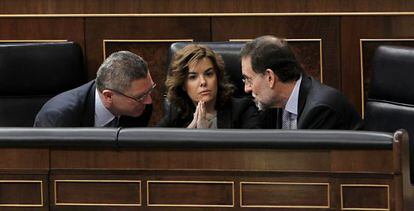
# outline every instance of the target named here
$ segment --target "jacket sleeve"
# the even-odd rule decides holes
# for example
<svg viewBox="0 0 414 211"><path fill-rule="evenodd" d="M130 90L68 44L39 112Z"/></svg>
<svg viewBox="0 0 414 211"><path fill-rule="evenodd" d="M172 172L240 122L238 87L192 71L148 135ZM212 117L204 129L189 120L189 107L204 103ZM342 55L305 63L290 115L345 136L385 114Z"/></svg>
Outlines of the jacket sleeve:
<svg viewBox="0 0 414 211"><path fill-rule="evenodd" d="M58 112L39 112L36 116L34 122L34 127L56 127L56 120L55 122L57 115L58 117Z"/></svg>
<svg viewBox="0 0 414 211"><path fill-rule="evenodd" d="M328 106L319 106L312 109L308 114L304 120L301 128L312 129L330 129L351 130L360 129L362 126L362 122L358 114L354 112L347 112L349 113L340 112L337 110Z"/></svg>
<svg viewBox="0 0 414 211"><path fill-rule="evenodd" d="M65 112L55 109L48 109L44 110L41 110L36 116L34 122L34 127L61 127L76 126L72 124L74 123L73 117L76 116L73 112Z"/></svg>

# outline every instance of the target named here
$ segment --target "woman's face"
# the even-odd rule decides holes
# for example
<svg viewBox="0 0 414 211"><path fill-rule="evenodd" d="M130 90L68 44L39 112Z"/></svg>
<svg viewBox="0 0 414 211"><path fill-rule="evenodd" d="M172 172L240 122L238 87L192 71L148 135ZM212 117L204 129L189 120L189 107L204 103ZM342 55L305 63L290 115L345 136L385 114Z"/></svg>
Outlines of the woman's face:
<svg viewBox="0 0 414 211"><path fill-rule="evenodd" d="M209 58L206 57L199 60L195 60L195 61L189 64L189 71L186 80L184 84L184 88L188 95L196 106L199 101L203 101L208 104L215 104L218 84L217 79L217 75L214 66Z"/></svg>

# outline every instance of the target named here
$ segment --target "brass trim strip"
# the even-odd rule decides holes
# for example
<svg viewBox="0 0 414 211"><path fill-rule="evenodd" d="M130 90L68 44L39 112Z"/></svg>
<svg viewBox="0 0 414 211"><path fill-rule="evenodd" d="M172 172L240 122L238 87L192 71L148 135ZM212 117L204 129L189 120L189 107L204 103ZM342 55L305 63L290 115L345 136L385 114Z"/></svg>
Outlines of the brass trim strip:
<svg viewBox="0 0 414 211"><path fill-rule="evenodd" d="M320 81L322 84L324 80L323 78L324 74L323 73L323 43L322 38L318 39L285 39L286 41L291 42L314 42L316 41L320 43L319 47L320 47L319 51L320 55ZM254 39L229 39L230 42L247 42L252 40Z"/></svg>
<svg viewBox="0 0 414 211"><path fill-rule="evenodd" d="M330 208L330 203L331 205L330 198L330 183L306 183L286 182L242 182L241 180L240 185L240 207L261 208L313 208L318 208L323 209ZM313 206L293 205L243 205L243 184L264 185L299 185L320 186L326 186L327 188L327 205L321 206Z"/></svg>
<svg viewBox="0 0 414 211"><path fill-rule="evenodd" d="M142 205L142 197L141 195L142 191L142 187L141 180L54 180L54 202L55 206L120 206L124 207L131 206L137 207ZM131 204L111 203L65 203L57 202L57 184L58 182L63 183L67 182L68 183L138 183L139 185L139 203L135 204Z"/></svg>
<svg viewBox="0 0 414 211"><path fill-rule="evenodd" d="M147 183L147 206L150 207L235 207L235 196L234 181L183 181L163 180L148 180ZM215 205L195 204L154 204L150 203L149 192L150 194L150 183L173 183L184 184L188 183L193 184L231 184L232 186L232 205Z"/></svg>
<svg viewBox="0 0 414 211"><path fill-rule="evenodd" d="M41 180L0 180L0 183L39 183L40 185L40 204L11 204L13 203L7 204L0 204L0 207L43 207L44 205L44 196L43 185L43 181Z"/></svg>
<svg viewBox="0 0 414 211"><path fill-rule="evenodd" d="M43 14L35 14L31 13L25 14L1 14L0 18L8 18L12 17L21 18L32 18L45 17L249 17L272 16L333 16L403 16L414 15L414 12L402 12L393 11L389 12L296 12L268 13L264 12L252 13L128 13L116 13L112 14L104 13L100 14L98 13L65 13L59 14L55 13Z"/></svg>
<svg viewBox="0 0 414 211"><path fill-rule="evenodd" d="M380 42L405 41L414 41L414 39L360 39L360 46L359 44L360 52L360 74L361 80L360 78L361 90L361 115L364 120L365 116L365 98L364 93L365 95L364 88L365 90L364 83L364 68L363 49L363 42Z"/></svg>
<svg viewBox="0 0 414 211"><path fill-rule="evenodd" d="M323 83L324 81L324 77L323 62L323 41L324 40L320 39L320 82Z"/></svg>
<svg viewBox="0 0 414 211"><path fill-rule="evenodd" d="M69 40L0 40L0 43L41 43L58 42L66 42Z"/></svg>
<svg viewBox="0 0 414 211"><path fill-rule="evenodd" d="M361 118L364 119L365 117L365 104L364 89L364 85L363 62L363 57L362 42L363 42L361 38L360 41L360 47L359 45L360 51L360 75L361 79L360 83L361 89Z"/></svg>
<svg viewBox="0 0 414 211"><path fill-rule="evenodd" d="M106 43L113 42L134 42L143 43L160 42L192 42L195 40L193 39L147 39L149 40L143 39L104 39L103 42L103 60L105 60L106 56Z"/></svg>
<svg viewBox="0 0 414 211"><path fill-rule="evenodd" d="M389 185L375 184L341 184L340 189L341 211L342 210L363 210L365 211L369 210L384 211L389 211L390 209L390 190ZM382 187L387 189L387 208L344 208L343 203L343 187Z"/></svg>

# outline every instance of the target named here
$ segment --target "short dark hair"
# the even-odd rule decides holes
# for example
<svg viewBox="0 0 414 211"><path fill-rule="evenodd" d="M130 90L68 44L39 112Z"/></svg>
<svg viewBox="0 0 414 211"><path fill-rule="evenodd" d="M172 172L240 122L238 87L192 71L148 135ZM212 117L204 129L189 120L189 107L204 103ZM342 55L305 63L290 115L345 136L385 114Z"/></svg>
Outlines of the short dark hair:
<svg viewBox="0 0 414 211"><path fill-rule="evenodd" d="M148 67L146 62L139 56L131 52L127 51L120 51L113 53L103 62L98 70L97 74L96 83L97 89L102 92L105 89L113 89L121 91L124 91L129 88L132 81L143 78L146 78L148 73Z"/></svg>
<svg viewBox="0 0 414 211"><path fill-rule="evenodd" d="M246 43L246 44L241 51L241 57L251 57L251 62L252 68L254 72L264 74L267 69L272 69L282 82L286 82L295 81L299 79L303 71L301 64L297 60L293 52L290 48L285 40L280 38L275 37L270 35L265 35L267 36L262 36L255 39Z"/></svg>
<svg viewBox="0 0 414 211"><path fill-rule="evenodd" d="M234 89L234 85L230 83L224 71L224 62L219 54L216 53L207 46L196 44L189 44L175 54L170 66L166 82L167 92L167 97L170 102L179 109L181 110L184 116L188 115L193 112L194 104L186 92L183 88L189 71L189 64L196 61L206 58L210 59L216 72L218 85L217 89L216 104L216 109L221 107L225 104L228 103L232 96Z"/></svg>

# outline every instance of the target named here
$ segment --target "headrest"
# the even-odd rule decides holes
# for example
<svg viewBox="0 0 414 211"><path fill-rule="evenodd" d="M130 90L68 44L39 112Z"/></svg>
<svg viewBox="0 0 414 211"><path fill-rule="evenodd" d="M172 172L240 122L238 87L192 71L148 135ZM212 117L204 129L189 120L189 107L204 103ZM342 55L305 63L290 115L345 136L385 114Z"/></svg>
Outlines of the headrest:
<svg viewBox="0 0 414 211"><path fill-rule="evenodd" d="M244 85L242 81L241 66L240 56L240 52L245 43L243 42L179 42L177 43L173 43L170 47L167 63L169 67L172 60L173 55L178 51L186 46L190 44L199 44L207 46L220 55L221 55L225 64L225 71L230 80L236 87L235 91L234 96L237 97L245 96L247 94L244 91Z"/></svg>
<svg viewBox="0 0 414 211"><path fill-rule="evenodd" d="M369 98L377 100L391 101L406 104L414 104L414 88L413 84L414 72L414 48L393 46L380 46L375 53L373 61L373 73L371 81Z"/></svg>
<svg viewBox="0 0 414 211"><path fill-rule="evenodd" d="M4 96L27 95L54 95L60 92L70 89L79 85L86 81L86 74L83 70L83 59L81 47L73 42L60 42L56 43L14 43L0 44L0 95Z"/></svg>

